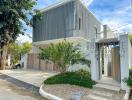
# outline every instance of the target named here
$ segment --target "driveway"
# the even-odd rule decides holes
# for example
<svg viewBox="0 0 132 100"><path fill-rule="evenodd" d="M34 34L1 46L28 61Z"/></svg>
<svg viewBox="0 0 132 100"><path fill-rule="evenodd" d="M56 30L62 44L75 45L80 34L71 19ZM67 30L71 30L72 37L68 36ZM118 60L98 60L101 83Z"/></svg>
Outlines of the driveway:
<svg viewBox="0 0 132 100"><path fill-rule="evenodd" d="M37 87L40 87L42 85L43 81L49 77L50 77L58 73L52 72L47 72L35 70L3 70L5 71L0 71L0 73L7 75L14 78L22 81L33 85Z"/></svg>
<svg viewBox="0 0 132 100"><path fill-rule="evenodd" d="M11 83L4 80L1 80L0 78L0 100L48 100L44 98L43 98L38 94L36 94L23 88L18 87L15 85Z"/></svg>

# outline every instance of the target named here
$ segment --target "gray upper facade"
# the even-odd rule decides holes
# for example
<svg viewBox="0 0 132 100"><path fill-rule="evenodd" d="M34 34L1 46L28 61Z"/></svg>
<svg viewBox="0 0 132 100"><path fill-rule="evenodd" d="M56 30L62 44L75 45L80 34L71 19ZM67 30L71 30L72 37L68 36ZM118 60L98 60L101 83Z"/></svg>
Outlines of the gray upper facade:
<svg viewBox="0 0 132 100"><path fill-rule="evenodd" d="M36 42L50 40L63 38L72 37L82 37L86 39L94 38L96 37L98 32L100 32L101 24L89 10L78 0L67 0L67 1L60 4L58 4L52 7L46 8L48 9L44 9L40 12L42 12L42 18L37 20L33 20L34 27L33 30L33 42Z"/></svg>

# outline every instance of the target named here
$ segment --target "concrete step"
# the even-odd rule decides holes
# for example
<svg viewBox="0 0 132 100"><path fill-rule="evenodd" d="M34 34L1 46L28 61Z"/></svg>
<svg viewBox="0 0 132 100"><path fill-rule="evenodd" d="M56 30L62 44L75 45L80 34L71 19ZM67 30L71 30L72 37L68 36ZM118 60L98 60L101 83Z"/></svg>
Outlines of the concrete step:
<svg viewBox="0 0 132 100"><path fill-rule="evenodd" d="M88 97L89 99L96 100L109 100L109 98L101 97L103 96L98 96L94 94L89 94Z"/></svg>
<svg viewBox="0 0 132 100"><path fill-rule="evenodd" d="M97 81L99 84L104 84L114 86L120 87L120 83L113 81L114 82L104 81L99 81L101 80Z"/></svg>
<svg viewBox="0 0 132 100"><path fill-rule="evenodd" d="M103 84L98 84L94 85L94 88L98 88L103 89L114 91L119 93L121 89L120 87L116 86L109 85Z"/></svg>
<svg viewBox="0 0 132 100"><path fill-rule="evenodd" d="M113 95L114 94L109 92L103 91L101 91L95 90L91 93L97 95L98 96L102 96L107 98L111 98Z"/></svg>

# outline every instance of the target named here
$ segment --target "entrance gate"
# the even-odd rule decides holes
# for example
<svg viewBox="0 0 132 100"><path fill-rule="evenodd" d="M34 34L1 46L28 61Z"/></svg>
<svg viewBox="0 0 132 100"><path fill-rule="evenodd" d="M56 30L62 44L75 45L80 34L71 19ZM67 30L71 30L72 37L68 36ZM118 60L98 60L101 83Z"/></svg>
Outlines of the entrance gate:
<svg viewBox="0 0 132 100"><path fill-rule="evenodd" d="M98 51L99 51L98 55L99 57L98 61L99 65L99 80L109 79L113 80L112 79L116 81L120 82L121 78L120 71L120 56L119 51L120 53L119 44L119 40L117 38L113 38L111 39L104 39L97 42L96 44L98 47Z"/></svg>
<svg viewBox="0 0 132 100"><path fill-rule="evenodd" d="M118 81L119 83L120 81L121 89L126 90L127 86L122 80L129 77L130 58L130 53L131 51L129 50L130 46L130 42L128 38L128 35L120 35L118 39L117 38L107 39L102 39L98 41L96 39L92 39L90 45L91 43L91 49L90 47L91 55L91 75L93 80L98 81L101 79L102 79L103 74L105 77L105 75L112 76L112 78ZM113 67L108 67L108 65L111 66L112 62L113 64L113 66L121 66L116 68L112 70L112 68ZM111 58L111 63L108 63L107 61L110 61L105 57L106 55L109 59L109 54ZM105 66L106 63L104 63L106 60L107 63L107 67L109 68L104 69L103 67L99 67L101 66ZM102 54L101 52L105 53L103 55L104 55L104 59L103 59ZM105 71L106 69L109 70L111 69L111 71ZM104 51L101 50L102 47ZM112 56L112 55L116 55L117 56ZM119 63L115 63L118 62L119 59ZM105 72L102 71L104 70Z"/></svg>

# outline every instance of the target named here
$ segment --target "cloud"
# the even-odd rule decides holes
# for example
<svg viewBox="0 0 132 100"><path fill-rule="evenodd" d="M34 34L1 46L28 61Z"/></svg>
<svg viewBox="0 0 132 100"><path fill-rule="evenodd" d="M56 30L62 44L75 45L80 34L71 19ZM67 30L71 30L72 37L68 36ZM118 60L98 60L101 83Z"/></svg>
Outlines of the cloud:
<svg viewBox="0 0 132 100"><path fill-rule="evenodd" d="M109 0L102 0L100 4L100 1L98 0L94 0L92 4L89 8L94 14L102 23L102 24L106 24L109 25L112 30L116 30L115 29L119 31L117 32L132 32L132 8L130 6L130 1L126 0L120 1L122 0L117 0L114 2L111 1L110 3Z"/></svg>
<svg viewBox="0 0 132 100"><path fill-rule="evenodd" d="M21 42L19 43L30 42L31 43L32 42L32 38L30 38L29 35L32 37L32 35L33 34L29 33L25 35L19 35L19 38L18 36L17 41Z"/></svg>
<svg viewBox="0 0 132 100"><path fill-rule="evenodd" d="M108 16L103 18L102 21L103 24L108 24L111 28L112 29L116 29L121 32L121 31L124 32L132 32L132 18L131 20L132 16L132 9L131 9L127 7L125 8L120 9L113 11L115 12L111 12L111 15Z"/></svg>
<svg viewBox="0 0 132 100"><path fill-rule="evenodd" d="M87 7L94 1L92 0L81 0L83 4Z"/></svg>

